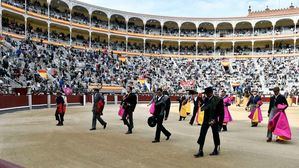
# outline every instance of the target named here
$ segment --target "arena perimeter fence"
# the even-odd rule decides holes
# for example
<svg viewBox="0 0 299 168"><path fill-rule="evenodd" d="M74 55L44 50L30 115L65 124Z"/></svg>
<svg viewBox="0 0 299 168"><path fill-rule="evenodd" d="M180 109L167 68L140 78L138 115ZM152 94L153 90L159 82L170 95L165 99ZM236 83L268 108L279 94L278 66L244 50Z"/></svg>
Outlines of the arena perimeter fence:
<svg viewBox="0 0 299 168"><path fill-rule="evenodd" d="M20 96L14 95L0 95L0 113L6 111L14 111L20 109L30 109L28 110L39 108L50 108L55 106L55 102L56 96L54 95L18 95ZM66 96L67 100L67 105L69 106L76 105L80 106L84 106L89 103L93 103L93 95L68 95L70 96ZM114 104L116 105L120 103L122 99L122 95L116 94L114 95L104 95L107 104ZM137 94L138 99L138 103L148 103L152 100L152 95L150 94ZM266 103L270 102L270 95L263 95L262 97L262 101ZM179 96L170 96L172 102L178 102L178 100ZM295 104L298 104L298 96L292 98L292 102ZM230 96L232 97L233 101L237 98L236 97L235 95Z"/></svg>

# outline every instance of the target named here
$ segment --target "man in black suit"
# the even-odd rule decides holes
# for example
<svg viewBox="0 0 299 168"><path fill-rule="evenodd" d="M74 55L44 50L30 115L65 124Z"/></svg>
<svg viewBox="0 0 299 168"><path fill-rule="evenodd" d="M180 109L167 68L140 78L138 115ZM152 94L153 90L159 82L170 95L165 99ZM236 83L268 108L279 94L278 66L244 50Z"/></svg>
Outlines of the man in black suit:
<svg viewBox="0 0 299 168"><path fill-rule="evenodd" d="M132 92L133 88L130 86L128 86L127 89L127 94L124 98L121 104L122 105L124 109L124 113L122 117L122 119L125 125L127 125L128 129L129 130L125 133L128 134L132 134L132 130L134 126L133 123L133 113L135 109L137 102L137 96L133 93ZM129 122L127 119L128 116Z"/></svg>
<svg viewBox="0 0 299 168"><path fill-rule="evenodd" d="M280 94L280 90L279 87L275 87L273 90L274 94L270 99L270 102L268 112L269 122L277 113L277 112L276 108L278 104L284 104L288 106L287 100L286 100L285 96L284 96ZM267 135L267 142L271 142L272 140L272 130L271 132L268 128Z"/></svg>
<svg viewBox="0 0 299 168"><path fill-rule="evenodd" d="M199 138L197 142L199 145L199 152L194 155L197 159L197 157L202 157L204 156L203 149L206 135L209 128L211 126L213 134L213 138L215 147L212 153L210 153L211 157L213 155L217 155L219 154L220 146L220 141L218 129L219 125L222 125L223 120L224 116L224 110L223 101L222 99L218 97L213 95L213 88L211 87L207 87L209 88L205 88L205 93L207 97L205 99L201 108L204 112L204 118L203 123L201 129Z"/></svg>
<svg viewBox="0 0 299 168"><path fill-rule="evenodd" d="M167 131L163 125L164 112L166 107L166 101L167 97L165 97L162 93L162 89L160 88L158 89L157 90L156 95L157 95L155 99L155 109L154 116L156 117L157 121L157 127L156 129L155 140L151 142L154 143L160 142L160 138L161 130L166 137L166 140L170 140L169 139L171 135L171 134L168 130Z"/></svg>
<svg viewBox="0 0 299 168"><path fill-rule="evenodd" d="M193 113L189 123L191 125L193 125L196 115L200 106L200 102L202 102L202 98L198 95L198 93L194 91L193 94L193 105L194 103Z"/></svg>
<svg viewBox="0 0 299 168"><path fill-rule="evenodd" d="M169 94L165 89L163 92L163 96L165 97L165 101L166 105L165 110L165 118L163 119L167 120L168 118L171 105L171 100Z"/></svg>
<svg viewBox="0 0 299 168"><path fill-rule="evenodd" d="M177 99L179 102L179 113L180 113L183 101L184 101L184 96L183 95L179 95L181 96Z"/></svg>

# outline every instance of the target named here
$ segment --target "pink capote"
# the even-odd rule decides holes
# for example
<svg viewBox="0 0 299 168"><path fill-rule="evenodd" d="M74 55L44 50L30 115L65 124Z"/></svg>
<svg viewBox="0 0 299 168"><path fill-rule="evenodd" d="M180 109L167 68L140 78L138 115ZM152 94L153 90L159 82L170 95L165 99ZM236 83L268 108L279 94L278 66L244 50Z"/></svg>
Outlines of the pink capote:
<svg viewBox="0 0 299 168"><path fill-rule="evenodd" d="M273 134L283 138L283 139L290 140L291 140L291 131L286 114L285 115L285 110L287 106L287 105L282 104L278 104L277 107L278 112L277 113L270 121L268 125L268 129L273 132Z"/></svg>
<svg viewBox="0 0 299 168"><path fill-rule="evenodd" d="M118 112L118 115L122 118L124 111L124 109L121 105Z"/></svg>
<svg viewBox="0 0 299 168"><path fill-rule="evenodd" d="M260 106L263 104L262 101L258 101L258 103L257 103L259 106L255 108L254 108L250 111L250 115L248 117L252 120L253 120L254 114L256 111L257 109L258 111L258 121L259 123L263 121L262 113L261 110Z"/></svg>
<svg viewBox="0 0 299 168"><path fill-rule="evenodd" d="M151 105L149 110L150 114L154 115L155 109L155 103L154 101Z"/></svg>
<svg viewBox="0 0 299 168"><path fill-rule="evenodd" d="M63 90L66 96L67 95L72 95L72 89L68 87L64 87L66 88L63 88Z"/></svg>
<svg viewBox="0 0 299 168"><path fill-rule="evenodd" d="M233 121L232 120L232 118L227 105L226 107L225 104L231 104L232 103L230 97L227 97L223 99L224 107L224 121L223 122L225 123Z"/></svg>

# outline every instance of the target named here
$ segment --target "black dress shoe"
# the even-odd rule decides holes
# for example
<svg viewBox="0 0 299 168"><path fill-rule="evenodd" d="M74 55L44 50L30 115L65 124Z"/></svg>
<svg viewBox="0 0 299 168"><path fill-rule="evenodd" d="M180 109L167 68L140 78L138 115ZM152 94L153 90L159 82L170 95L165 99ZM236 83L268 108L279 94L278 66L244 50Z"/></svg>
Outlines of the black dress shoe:
<svg viewBox="0 0 299 168"><path fill-rule="evenodd" d="M267 141L268 142L272 142L272 138L268 138Z"/></svg>
<svg viewBox="0 0 299 168"><path fill-rule="evenodd" d="M92 128L88 130L91 130L89 131L96 130L96 128Z"/></svg>
<svg viewBox="0 0 299 168"><path fill-rule="evenodd" d="M106 122L103 126L103 129L105 129L107 125L107 124Z"/></svg>
<svg viewBox="0 0 299 168"><path fill-rule="evenodd" d="M169 140L171 135L171 134L167 136L166 139L167 140Z"/></svg>
<svg viewBox="0 0 299 168"><path fill-rule="evenodd" d="M213 152L208 155L213 156L219 155L219 152L216 150L213 151Z"/></svg>
<svg viewBox="0 0 299 168"><path fill-rule="evenodd" d="M210 156L214 156L219 155L220 147L220 146L216 147L215 148L214 150L211 154L210 152Z"/></svg>
<svg viewBox="0 0 299 168"><path fill-rule="evenodd" d="M132 134L132 131L128 131L124 134Z"/></svg>
<svg viewBox="0 0 299 168"><path fill-rule="evenodd" d="M227 125L223 126L222 132L223 130L224 132L227 131Z"/></svg>
<svg viewBox="0 0 299 168"><path fill-rule="evenodd" d="M152 143L156 143L161 142L159 140L156 140L152 141Z"/></svg>
<svg viewBox="0 0 299 168"><path fill-rule="evenodd" d="M198 153L194 154L195 159L196 158L203 157L204 155L203 151L201 150L199 150Z"/></svg>

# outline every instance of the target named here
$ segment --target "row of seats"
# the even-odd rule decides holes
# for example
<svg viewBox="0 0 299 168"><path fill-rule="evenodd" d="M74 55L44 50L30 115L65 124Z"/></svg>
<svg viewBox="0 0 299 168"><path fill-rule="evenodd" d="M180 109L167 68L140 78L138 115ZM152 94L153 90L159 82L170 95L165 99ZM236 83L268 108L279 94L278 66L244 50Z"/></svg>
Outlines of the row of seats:
<svg viewBox="0 0 299 168"><path fill-rule="evenodd" d="M136 92L142 93L151 91L155 88L162 87L166 88L172 93L180 92L184 91L180 84L181 81L190 80L195 80L197 88L201 89L207 86L214 86L219 89L224 89L231 93L235 93L235 82L239 83L241 88L255 88L265 93L270 93L269 89L275 86L279 86L294 95L298 95L299 89L299 57L264 58L256 59L244 59L240 60L230 59L228 66L223 66L223 60L219 59L209 59L193 60L181 58L163 58L138 56L132 57L128 57L124 60L120 59L118 55L105 49L102 51L82 50L60 46L48 45L27 40L19 40L6 37L4 44L1 48L0 63L0 84L7 87L0 87L2 93L9 93L13 87L22 87L31 86L33 92L39 93L54 92L62 88L67 87L72 88L74 93L82 93L87 92L87 88L90 83L101 83L109 85L115 85L126 86L132 83L134 84ZM41 69L47 71L47 78L43 78L39 73ZM138 79L146 79L145 83Z"/></svg>
<svg viewBox="0 0 299 168"><path fill-rule="evenodd" d="M229 28L217 28L216 31L212 25L199 26L198 29L192 26L179 28L179 26L168 25L164 25L162 30L161 26L153 24L148 24L144 26L143 23L134 22L128 22L128 26L127 28L125 20L118 18L114 18L110 20L110 30L126 31L134 33L138 33L142 34L144 33L149 34L170 36L193 37L232 37L255 36L273 35L288 34L297 34L298 30L293 23L285 23L285 25L276 25L274 29L272 25L268 25L260 27L248 27L243 29L237 28L233 31L233 27ZM57 5L51 5L49 13L51 17L68 21L72 20L72 22L87 25L91 24L92 26L108 29L108 18L100 14L89 17L88 13L84 14L84 12L78 10L74 10L70 14L69 9L61 7ZM47 5L40 2L36 0L32 1L28 1L27 8L30 11L44 15L48 15L48 9ZM25 7L24 1L20 0L3 0L2 2L24 9Z"/></svg>

